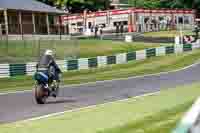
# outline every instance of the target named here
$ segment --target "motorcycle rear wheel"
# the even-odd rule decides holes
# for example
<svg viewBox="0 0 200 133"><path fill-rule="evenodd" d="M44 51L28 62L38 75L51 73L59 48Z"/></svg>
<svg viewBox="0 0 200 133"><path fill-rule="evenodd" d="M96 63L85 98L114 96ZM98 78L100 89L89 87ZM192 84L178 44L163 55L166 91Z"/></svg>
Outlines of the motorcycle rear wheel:
<svg viewBox="0 0 200 133"><path fill-rule="evenodd" d="M39 104L45 104L46 102L47 96L46 96L42 85L36 85L35 88L35 99L38 105Z"/></svg>

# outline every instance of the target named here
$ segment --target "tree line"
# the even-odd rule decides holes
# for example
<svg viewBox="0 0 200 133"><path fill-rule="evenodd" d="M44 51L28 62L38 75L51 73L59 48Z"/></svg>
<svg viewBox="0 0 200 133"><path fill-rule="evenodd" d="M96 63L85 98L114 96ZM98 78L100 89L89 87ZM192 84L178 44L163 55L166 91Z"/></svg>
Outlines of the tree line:
<svg viewBox="0 0 200 133"><path fill-rule="evenodd" d="M104 10L109 9L110 5L110 1L108 0L37 0L40 1L49 5L54 6L58 8L61 8L70 12L71 13L79 13L84 11L85 10L91 11Z"/></svg>
<svg viewBox="0 0 200 133"><path fill-rule="evenodd" d="M71 13L79 13L85 11L83 10L94 11L101 10L105 10L110 8L110 0L37 0L43 2L49 5L64 9ZM119 1L123 4L128 4L132 7L152 8L167 8L190 9L198 9L196 10L200 11L200 0L121 0Z"/></svg>
<svg viewBox="0 0 200 133"><path fill-rule="evenodd" d="M179 8L184 9L195 9L199 10L200 8L200 0L121 0L122 3L131 4L129 5L137 7L152 8L174 8L172 9L176 8L181 9Z"/></svg>

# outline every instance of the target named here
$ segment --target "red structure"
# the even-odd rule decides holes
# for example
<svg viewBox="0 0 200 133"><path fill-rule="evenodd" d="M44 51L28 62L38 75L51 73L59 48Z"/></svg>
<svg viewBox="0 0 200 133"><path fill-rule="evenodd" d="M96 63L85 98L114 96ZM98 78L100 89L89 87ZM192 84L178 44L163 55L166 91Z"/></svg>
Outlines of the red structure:
<svg viewBox="0 0 200 133"><path fill-rule="evenodd" d="M186 29L191 28L195 21L195 11L193 10L182 10L160 9L153 9L133 8L129 8L131 9L115 10L111 10L95 12L87 13L86 15L80 14L76 14L68 16L62 16L62 22L64 25L68 25L71 33L82 32L86 29L89 29L97 25L99 25L103 26L105 30L114 30L117 24L123 24L126 30L130 32L140 31L143 32L150 30L156 30L168 28L175 29L181 26L182 28Z"/></svg>

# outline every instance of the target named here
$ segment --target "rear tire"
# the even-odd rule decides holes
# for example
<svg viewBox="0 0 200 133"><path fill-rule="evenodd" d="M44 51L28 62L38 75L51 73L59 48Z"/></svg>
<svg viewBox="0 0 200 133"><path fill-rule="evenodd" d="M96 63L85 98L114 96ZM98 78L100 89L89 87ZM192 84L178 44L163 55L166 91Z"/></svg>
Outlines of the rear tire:
<svg viewBox="0 0 200 133"><path fill-rule="evenodd" d="M35 99L38 105L39 104L45 104L46 102L47 97L45 96L45 92L43 90L43 86L41 85L36 85L35 88Z"/></svg>

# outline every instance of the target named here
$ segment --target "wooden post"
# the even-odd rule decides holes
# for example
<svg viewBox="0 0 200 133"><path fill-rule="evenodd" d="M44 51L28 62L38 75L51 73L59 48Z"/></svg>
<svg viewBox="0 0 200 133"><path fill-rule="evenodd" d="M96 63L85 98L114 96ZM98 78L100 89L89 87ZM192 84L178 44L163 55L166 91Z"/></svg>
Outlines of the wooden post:
<svg viewBox="0 0 200 133"><path fill-rule="evenodd" d="M6 35L8 36L9 31L8 30L8 19L7 10L4 10L4 19L5 25Z"/></svg>
<svg viewBox="0 0 200 133"><path fill-rule="evenodd" d="M62 40L62 35L61 31L62 25L62 19L60 15L59 18L59 28L60 40Z"/></svg>
<svg viewBox="0 0 200 133"><path fill-rule="evenodd" d="M87 26L87 10L84 10L83 14L84 20L84 33L88 27Z"/></svg>
<svg viewBox="0 0 200 133"><path fill-rule="evenodd" d="M0 36L2 36L2 25L0 23Z"/></svg>
<svg viewBox="0 0 200 133"><path fill-rule="evenodd" d="M175 20L177 22L174 14L172 12L172 30L176 30L176 25Z"/></svg>
<svg viewBox="0 0 200 133"><path fill-rule="evenodd" d="M59 36L61 34L60 23L60 18L61 17L57 16L57 24L56 28L57 28Z"/></svg>
<svg viewBox="0 0 200 133"><path fill-rule="evenodd" d="M0 23L0 37L2 41L2 25Z"/></svg>
<svg viewBox="0 0 200 133"><path fill-rule="evenodd" d="M180 25L179 20L180 16L179 15L176 17L177 25L177 29L180 30Z"/></svg>
<svg viewBox="0 0 200 133"><path fill-rule="evenodd" d="M33 34L36 34L36 30L35 19L35 15L36 14L32 13L32 18L33 30Z"/></svg>
<svg viewBox="0 0 200 133"><path fill-rule="evenodd" d="M110 11L107 11L106 14L106 23L109 27L110 25ZM96 19L95 21L96 15L95 13L94 22L96 21Z"/></svg>
<svg viewBox="0 0 200 133"><path fill-rule="evenodd" d="M183 21L183 26L182 26L184 31L185 27L185 17L184 13L182 17Z"/></svg>
<svg viewBox="0 0 200 133"><path fill-rule="evenodd" d="M47 30L48 36L50 34L49 21L49 17L47 12L46 17Z"/></svg>
<svg viewBox="0 0 200 133"><path fill-rule="evenodd" d="M23 33L24 35L23 31L23 27L22 18L22 14L20 10L19 12L19 19L20 31L22 39L23 41Z"/></svg>
<svg viewBox="0 0 200 133"><path fill-rule="evenodd" d="M20 10L18 16L19 14L19 21L20 29L20 33L23 34L23 30L22 19L22 15Z"/></svg>
<svg viewBox="0 0 200 133"><path fill-rule="evenodd" d="M67 34L67 24L64 24L64 34Z"/></svg>

